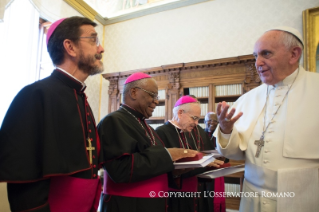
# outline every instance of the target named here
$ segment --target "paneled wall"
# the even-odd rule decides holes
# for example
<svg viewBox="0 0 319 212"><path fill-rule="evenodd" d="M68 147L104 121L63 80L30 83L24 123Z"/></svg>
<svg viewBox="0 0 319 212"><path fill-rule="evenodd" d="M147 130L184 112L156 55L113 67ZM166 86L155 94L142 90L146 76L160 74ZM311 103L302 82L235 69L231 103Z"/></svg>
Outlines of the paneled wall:
<svg viewBox="0 0 319 212"><path fill-rule="evenodd" d="M240 55L247 55L252 53L255 41L259 38L264 31L272 27L280 26L284 25L293 27L297 29L302 33L302 11L309 8L319 6L318 0L216 0L162 12L110 25L105 26L105 46L104 61L105 73L119 72L144 68L157 67L164 64L186 63L190 62L232 57ZM103 117L108 112L107 102L101 104L101 113ZM103 92L101 96L106 96L109 94Z"/></svg>
<svg viewBox="0 0 319 212"><path fill-rule="evenodd" d="M106 72L119 72L143 68L156 67L161 65L232 57L240 55L247 55L252 53L254 44L258 37L266 30L272 27L284 25L294 27L302 33L302 11L308 8L319 6L318 0L215 0L154 14L111 25L105 26L105 50L104 59Z"/></svg>

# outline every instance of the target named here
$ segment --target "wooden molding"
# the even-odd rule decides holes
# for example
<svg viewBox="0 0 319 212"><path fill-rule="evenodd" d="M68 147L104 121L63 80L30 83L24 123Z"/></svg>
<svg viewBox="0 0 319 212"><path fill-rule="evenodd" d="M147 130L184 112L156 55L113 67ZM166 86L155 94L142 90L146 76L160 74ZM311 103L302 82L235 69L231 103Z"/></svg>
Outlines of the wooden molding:
<svg viewBox="0 0 319 212"><path fill-rule="evenodd" d="M110 81L109 94L110 103L109 112L113 111L119 107L120 103L119 99L123 91L124 83L127 77L136 72L143 72L153 77L157 82L159 90L165 90L166 94L165 101L165 122L173 117L172 110L176 101L184 94L184 89L194 87L209 87L210 92L205 101L208 102L209 111L214 111L215 100L222 100L223 97L216 97L214 93L215 87L217 85L238 84L242 84L243 93L247 92L261 83L259 76L254 65L255 59L253 55L245 55L236 57L186 63L180 63L167 65L163 65L158 67L146 68L121 72L102 74L103 78ZM223 96L226 98L236 100L239 96Z"/></svg>
<svg viewBox="0 0 319 212"><path fill-rule="evenodd" d="M259 84L260 86L261 81L257 72L256 68L254 64L247 64L246 67L246 77L244 81L245 85L244 86L244 93L248 92L249 91L253 88L258 86Z"/></svg>
<svg viewBox="0 0 319 212"><path fill-rule="evenodd" d="M159 67L146 68L133 70L122 72L109 73L103 74L103 77L108 80L111 79L116 76L120 79L123 78L127 79L126 78L130 75L136 72L142 72L153 76L159 74L165 74L168 72L174 72L183 70L183 72L188 71L194 71L206 69L211 70L212 68L238 65L250 63L254 63L255 59L253 55L247 55L243 56L228 58L212 60L195 62L187 63L182 63L167 65L163 65ZM228 73L232 74L233 72L229 71ZM217 72L223 74L226 72Z"/></svg>

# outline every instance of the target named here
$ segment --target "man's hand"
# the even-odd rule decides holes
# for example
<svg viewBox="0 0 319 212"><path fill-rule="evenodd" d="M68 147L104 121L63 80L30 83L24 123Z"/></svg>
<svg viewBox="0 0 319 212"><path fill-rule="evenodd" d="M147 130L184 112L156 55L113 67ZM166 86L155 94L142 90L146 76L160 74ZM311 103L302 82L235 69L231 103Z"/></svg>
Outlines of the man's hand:
<svg viewBox="0 0 319 212"><path fill-rule="evenodd" d="M234 123L244 114L241 112L237 115L234 118L233 116L236 110L234 109L236 108L232 108L230 112L228 114L227 112L229 108L229 106L224 100L222 103L218 103L217 108L217 116L219 123L220 130L225 134L229 134L232 132Z"/></svg>
<svg viewBox="0 0 319 212"><path fill-rule="evenodd" d="M214 167L219 168L221 164L222 166L224 163L224 161L218 160L217 159L207 165L207 167Z"/></svg>
<svg viewBox="0 0 319 212"><path fill-rule="evenodd" d="M176 161L182 158L189 157L195 157L198 152L194 150L179 148L167 148L167 149L171 156L173 161Z"/></svg>

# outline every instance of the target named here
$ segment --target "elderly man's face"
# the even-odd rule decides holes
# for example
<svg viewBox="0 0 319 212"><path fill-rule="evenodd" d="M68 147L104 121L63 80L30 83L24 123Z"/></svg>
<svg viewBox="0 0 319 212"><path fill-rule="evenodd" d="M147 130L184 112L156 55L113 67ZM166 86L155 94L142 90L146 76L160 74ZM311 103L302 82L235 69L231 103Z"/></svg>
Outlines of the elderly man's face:
<svg viewBox="0 0 319 212"><path fill-rule="evenodd" d="M218 122L216 114L208 114L205 118L205 124L206 128L209 132L213 132L216 128L218 124Z"/></svg>
<svg viewBox="0 0 319 212"><path fill-rule="evenodd" d="M137 100L137 104L135 109L145 116L143 117L147 118L151 117L153 112L155 108L158 104L159 103L158 100L154 99L154 96L151 94L149 93L154 93L157 97L158 92L158 88L157 84L155 80L151 78L148 78L146 84L142 86L139 87L141 88L135 88L136 90Z"/></svg>
<svg viewBox="0 0 319 212"><path fill-rule="evenodd" d="M188 110L185 110L179 111L179 115L178 113L179 118L177 122L179 127L185 132L191 132L198 124L198 120L200 117L201 113L201 109L199 104L190 104Z"/></svg>
<svg viewBox="0 0 319 212"><path fill-rule="evenodd" d="M254 49L254 55L256 59L256 68L262 82L269 85L273 85L281 81L292 73L289 67L289 61L291 53L282 43L280 40L280 35L281 31L269 31L264 34L256 43Z"/></svg>
<svg viewBox="0 0 319 212"><path fill-rule="evenodd" d="M94 27L90 25L84 25L80 27L82 33L80 37L84 37L79 39L79 56L78 65L79 69L86 73L90 75L92 75L103 72L103 64L101 61L102 57L102 53L105 51L101 45L97 46L96 44L97 34Z"/></svg>

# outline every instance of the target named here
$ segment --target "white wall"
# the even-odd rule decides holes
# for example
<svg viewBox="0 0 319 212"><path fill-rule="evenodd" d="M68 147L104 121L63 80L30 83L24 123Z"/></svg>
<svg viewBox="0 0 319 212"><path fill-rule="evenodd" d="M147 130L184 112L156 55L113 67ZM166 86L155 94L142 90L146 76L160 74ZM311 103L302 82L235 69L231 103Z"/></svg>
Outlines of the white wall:
<svg viewBox="0 0 319 212"><path fill-rule="evenodd" d="M302 33L302 10L319 6L318 0L215 0L150 15L114 24L105 26L104 59L105 72L120 72L169 64L216 59L243 55L252 54L254 44L264 31L272 27L280 26L284 25L293 27L297 29ZM101 104L101 114L106 114L108 104ZM101 94L105 99L108 95L104 90Z"/></svg>
<svg viewBox="0 0 319 212"><path fill-rule="evenodd" d="M254 43L261 34L266 30L272 27L284 25L294 27L302 33L302 11L319 5L319 0L215 0L203 3L150 15L107 26L105 28L105 52L104 56L105 68L107 72L118 72L137 69L184 62L189 62L214 59L250 54L252 53Z"/></svg>

